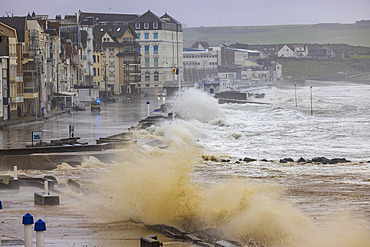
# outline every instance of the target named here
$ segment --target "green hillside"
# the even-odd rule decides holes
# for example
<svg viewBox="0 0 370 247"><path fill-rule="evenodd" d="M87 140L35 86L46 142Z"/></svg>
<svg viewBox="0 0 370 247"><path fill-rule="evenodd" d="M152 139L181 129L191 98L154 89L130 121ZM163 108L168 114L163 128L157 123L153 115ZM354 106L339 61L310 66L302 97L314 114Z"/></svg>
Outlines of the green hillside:
<svg viewBox="0 0 370 247"><path fill-rule="evenodd" d="M225 42L231 44L238 42L239 43L252 44L272 44L295 43L304 43L333 44L347 44L355 46L365 46L370 47L370 23L357 23L355 24L326 24L304 25L269 26L223 27L207 27L185 28L184 31L184 47L190 47L195 41L206 41L211 45L217 45L222 42Z"/></svg>

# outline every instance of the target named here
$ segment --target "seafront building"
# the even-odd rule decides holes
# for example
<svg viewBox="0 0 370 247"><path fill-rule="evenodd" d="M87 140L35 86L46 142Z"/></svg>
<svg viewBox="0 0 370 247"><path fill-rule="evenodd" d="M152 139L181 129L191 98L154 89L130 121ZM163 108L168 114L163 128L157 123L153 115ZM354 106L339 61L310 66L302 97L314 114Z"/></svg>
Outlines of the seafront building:
<svg viewBox="0 0 370 247"><path fill-rule="evenodd" d="M75 100L86 101L109 94L117 95L122 94L140 93L157 94L162 91L165 82L183 80L183 35L181 23L166 13L160 17L149 10L142 15L134 14L116 14L79 12L74 15L66 15L63 19L59 14L53 19L46 15L38 15L34 13L21 17L0 17L0 48L2 80L0 108L0 119L3 120L32 115L39 117L51 110L67 107L72 107ZM178 75L171 72L177 67Z"/></svg>
<svg viewBox="0 0 370 247"><path fill-rule="evenodd" d="M207 42L195 42L191 48L185 48L183 53L184 59L184 76L186 81L201 82L207 82L207 86L213 86L212 82L217 78L217 81L222 80L235 81L237 80L267 82L272 82L282 78L282 66L275 61L275 59L269 59L262 51L248 49L247 45L239 44L230 45L225 43L222 43L215 47L209 46Z"/></svg>
<svg viewBox="0 0 370 247"><path fill-rule="evenodd" d="M166 13L160 17L148 10L148 11L133 21L134 27L138 37L138 41L140 45L141 58L141 80L140 87L142 92L158 95L159 90L162 90L164 82L172 81L183 80L183 33L181 23ZM174 68L178 68L178 75L176 75L172 72Z"/></svg>
<svg viewBox="0 0 370 247"><path fill-rule="evenodd" d="M141 72L140 65L140 53L138 50L139 45L136 41L137 35L130 25L124 24L116 24L118 25L98 26L98 32L101 32L102 62L104 68L104 72L108 75L104 77L107 82L108 87L112 87L108 91L112 92L116 95L122 94L139 93L139 86Z"/></svg>

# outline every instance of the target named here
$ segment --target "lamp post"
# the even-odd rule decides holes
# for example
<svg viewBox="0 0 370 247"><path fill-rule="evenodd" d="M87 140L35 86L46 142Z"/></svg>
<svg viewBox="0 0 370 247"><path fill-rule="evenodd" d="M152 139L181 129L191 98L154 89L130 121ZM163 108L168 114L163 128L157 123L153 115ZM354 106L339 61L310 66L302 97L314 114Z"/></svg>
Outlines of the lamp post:
<svg viewBox="0 0 370 247"><path fill-rule="evenodd" d="M88 62L88 67L89 73L88 80L89 92L89 96L91 96L91 62Z"/></svg>
<svg viewBox="0 0 370 247"><path fill-rule="evenodd" d="M107 83L106 72L106 68L107 64L105 62L104 67L104 74L105 88L105 98L107 98Z"/></svg>
<svg viewBox="0 0 370 247"><path fill-rule="evenodd" d="M57 63L56 76L57 86L56 90L57 96L57 110L59 110L59 75L58 77L59 73L59 62Z"/></svg>
<svg viewBox="0 0 370 247"><path fill-rule="evenodd" d="M127 75L126 77L126 66L127 65L123 64L123 86L125 87L123 87L126 92L122 92L125 93L127 92L127 87L126 89L127 85L126 80ZM125 86L126 83L126 87Z"/></svg>

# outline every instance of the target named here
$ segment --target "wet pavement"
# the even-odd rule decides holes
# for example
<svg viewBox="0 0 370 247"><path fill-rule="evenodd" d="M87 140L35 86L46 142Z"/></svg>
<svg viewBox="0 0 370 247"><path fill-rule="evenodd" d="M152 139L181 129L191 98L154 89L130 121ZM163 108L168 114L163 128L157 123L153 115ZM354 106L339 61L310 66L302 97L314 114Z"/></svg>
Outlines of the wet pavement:
<svg viewBox="0 0 370 247"><path fill-rule="evenodd" d="M45 246L61 247L72 246L90 247L91 246L101 247L106 246L129 246L135 247L140 245L140 236L157 235L159 241L164 243L165 246L197 246L185 242L167 238L165 236L147 228L143 224L127 221L108 221L96 213L97 208L90 208L88 202L80 199L80 198L67 195L60 195L61 204L57 206L46 206L34 205L33 193L43 191L33 187L21 187L21 190L1 190L1 198L3 209L0 210L0 229L2 242L1 246L24 246L24 225L22 225L22 218L26 213L30 213L34 218L34 222L41 218L46 224L45 239ZM36 236L33 230L33 244L35 246ZM52 191L50 195L56 195Z"/></svg>
<svg viewBox="0 0 370 247"><path fill-rule="evenodd" d="M41 218L46 224L45 246L63 247L68 246L79 246L83 247L94 246L140 246L140 237L157 234L159 242L163 242L165 246L197 246L190 243L166 237L162 234L150 229L142 223L119 219L115 220L105 218L100 212L95 203L90 203L82 191L73 191L67 188L60 193L53 192L49 194L60 196L60 205L54 206L46 206L34 205L34 193L43 191L40 188L21 186L20 190L1 190L0 200L4 209L0 209L0 232L1 246L24 246L24 227L22 223L22 218L27 212L34 216L34 222ZM80 141L95 144L97 139L121 133L127 132L130 127L134 126L142 119L146 117L148 112L147 104L148 100L150 112L156 109L164 102L164 98L121 97L118 101L110 103L102 103L102 110L98 112L91 112L90 107L86 105L86 111L70 112L53 112L45 119L22 118L22 124L14 120L4 121L0 133L0 148L23 148L30 143L32 131L42 131L43 142L68 137L68 128L70 124L74 125L75 137L81 137ZM61 171L65 174L64 178L80 179L85 175L81 174L75 177L72 171ZM46 175L48 171L42 172L35 170L31 170L29 175L37 177ZM35 232L33 232L33 246L36 240ZM54 175L58 171L49 171Z"/></svg>
<svg viewBox="0 0 370 247"><path fill-rule="evenodd" d="M51 114L48 115L48 119L37 119L33 117L19 119L23 124L18 124L16 119L4 121L0 124L4 127L0 131L0 149L15 148L23 148L32 143L32 131L42 131L42 141L46 142L57 139L65 138L69 138L69 125L74 125L74 136L82 138L79 141L83 143L96 144L96 140L103 137L107 137L116 134L127 132L129 128L137 124L139 121L147 116L147 102L149 102L149 108L151 112L156 109L164 102L165 98L151 97L143 97L139 96L121 97L115 102L101 103L102 111L91 111L89 105L86 105L86 111L79 111L65 112L62 115L55 111L51 113L55 116L50 118Z"/></svg>

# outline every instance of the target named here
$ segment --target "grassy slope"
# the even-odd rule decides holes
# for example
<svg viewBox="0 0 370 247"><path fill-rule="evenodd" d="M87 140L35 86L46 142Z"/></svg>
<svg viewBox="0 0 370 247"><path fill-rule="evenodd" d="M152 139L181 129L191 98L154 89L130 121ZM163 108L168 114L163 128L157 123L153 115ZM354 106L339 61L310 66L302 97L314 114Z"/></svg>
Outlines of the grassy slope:
<svg viewBox="0 0 370 247"><path fill-rule="evenodd" d="M336 46L336 49L345 50L347 55L351 58L344 61L310 60L311 59L278 59L278 61L283 67L283 77L304 78L331 77L332 78L340 77L339 72L345 72L349 75L356 75L370 70L369 49L365 47L370 47L370 25L348 24L318 24L316 25L299 25L277 26L241 27L208 27L188 28L184 29L184 47L189 47L196 41L202 40L207 42L211 45L217 45L222 42L232 44L236 43L255 44L273 44L296 43L341 44ZM367 61L361 61L357 59L363 59ZM354 47L356 46L366 46L364 47Z"/></svg>
<svg viewBox="0 0 370 247"><path fill-rule="evenodd" d="M320 43L324 44L329 43L346 43L346 44L358 46L358 45L370 47L370 25L348 24L317 24L315 25L298 25L276 26L244 27L209 27L187 28L184 29L184 39L185 47L189 47L193 42L201 40L206 40L212 45L216 45L222 42L232 43L261 44L303 43Z"/></svg>
<svg viewBox="0 0 370 247"><path fill-rule="evenodd" d="M360 61L355 59L336 61L324 60L298 59L281 59L281 58L276 61L282 65L283 69L283 77L288 78L288 77L297 78L339 78L343 77L337 72L346 72L348 76L360 74L367 70L364 67L364 61Z"/></svg>

